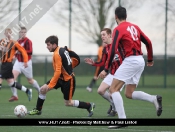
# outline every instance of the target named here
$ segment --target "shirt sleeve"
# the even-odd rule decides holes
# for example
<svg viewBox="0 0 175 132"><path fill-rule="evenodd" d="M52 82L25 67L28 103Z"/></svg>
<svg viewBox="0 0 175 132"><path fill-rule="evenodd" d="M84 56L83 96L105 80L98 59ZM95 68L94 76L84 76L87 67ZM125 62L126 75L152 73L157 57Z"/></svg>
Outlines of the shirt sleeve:
<svg viewBox="0 0 175 132"><path fill-rule="evenodd" d="M55 87L53 86L55 86L57 82L60 77L61 73L62 61L61 56L56 53L55 55L54 53L53 62L54 70L54 74L50 81L50 84L49 82L48 87L51 89Z"/></svg>
<svg viewBox="0 0 175 132"><path fill-rule="evenodd" d="M139 29L140 33L140 37L141 41L145 44L147 51L147 56L148 62L154 61L153 60L153 51L152 44L150 40L141 30L142 29Z"/></svg>
<svg viewBox="0 0 175 132"><path fill-rule="evenodd" d="M100 61L99 62L95 62L92 66L104 66L107 59L106 51L106 47L104 47L102 52L102 56Z"/></svg>
<svg viewBox="0 0 175 132"><path fill-rule="evenodd" d="M28 62L28 56L26 50L17 42L15 42L15 48L22 54L23 58L23 60L25 63Z"/></svg>

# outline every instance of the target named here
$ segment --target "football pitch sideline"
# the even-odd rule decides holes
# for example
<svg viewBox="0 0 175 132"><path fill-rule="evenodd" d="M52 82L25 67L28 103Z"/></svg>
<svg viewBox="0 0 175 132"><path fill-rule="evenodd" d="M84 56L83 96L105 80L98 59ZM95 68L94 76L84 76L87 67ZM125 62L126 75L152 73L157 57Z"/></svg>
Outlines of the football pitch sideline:
<svg viewBox="0 0 175 132"><path fill-rule="evenodd" d="M73 99L88 102L93 102L97 105L94 110L94 115L90 118L87 117L88 113L86 110L73 107L66 107L64 104L63 96L60 89L51 91L47 94L47 97L45 101L41 115L31 116L27 115L24 119L31 119L42 119L47 118L49 119L58 118L85 119L83 118L94 119L113 119L117 118L117 114L115 117L107 117L107 111L109 107L109 103L105 100L99 95L96 93L97 89L95 88L92 93L87 92L85 88L77 88L74 95ZM161 116L157 118L156 111L154 105L148 102L127 99L124 95L124 91L120 92L124 100L124 105L127 118L134 119L134 118L145 119L175 119L175 102L174 104L175 96L174 98L175 93L175 89L171 88L163 89L164 88L157 89L159 88L138 88L137 90L143 91L153 95L157 94L162 96L163 100L163 111ZM10 88L2 88L0 91L1 114L0 115L1 123L5 119L18 119L14 114L14 107L20 104L27 106L27 110L32 110L36 105L36 101L38 97L37 93L35 89L33 89L33 99L29 102L27 97L24 92L18 90L19 101L13 102L7 102L11 95L11 91ZM88 131L100 132L113 131L108 129L107 130L107 126L83 126L78 126L0 126L0 132L17 132L22 131L29 132L33 131L42 132L52 131L52 132L56 131L67 132L71 131L72 132L90 132ZM115 131L124 132L164 132L175 132L175 126L129 126L129 127L116 130Z"/></svg>

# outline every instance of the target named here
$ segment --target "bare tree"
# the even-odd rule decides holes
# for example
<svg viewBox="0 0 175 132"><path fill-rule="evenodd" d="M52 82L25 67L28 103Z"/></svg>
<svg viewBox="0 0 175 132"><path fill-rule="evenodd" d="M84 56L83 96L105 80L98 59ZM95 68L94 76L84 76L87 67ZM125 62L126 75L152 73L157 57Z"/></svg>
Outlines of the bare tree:
<svg viewBox="0 0 175 132"><path fill-rule="evenodd" d="M19 1L20 0L0 0L0 20L1 24L0 26L0 30L4 28L9 23L18 15ZM22 2L22 6L26 6L28 2L26 1L28 0L21 0Z"/></svg>
<svg viewBox="0 0 175 132"><path fill-rule="evenodd" d="M114 0L72 0L72 24L73 30L83 35L83 38L90 43L95 43L99 45L100 46L102 42L101 41L100 32L104 27L108 27L110 28L114 27L115 24L114 13L115 8L118 6L118 1ZM68 20L69 18L69 0L64 0L58 2L60 3L54 8L53 9L52 15L58 23L64 26L69 26ZM128 0L121 0L121 5L126 7L126 8L130 9L134 6L141 5L141 3L139 2L135 2Z"/></svg>

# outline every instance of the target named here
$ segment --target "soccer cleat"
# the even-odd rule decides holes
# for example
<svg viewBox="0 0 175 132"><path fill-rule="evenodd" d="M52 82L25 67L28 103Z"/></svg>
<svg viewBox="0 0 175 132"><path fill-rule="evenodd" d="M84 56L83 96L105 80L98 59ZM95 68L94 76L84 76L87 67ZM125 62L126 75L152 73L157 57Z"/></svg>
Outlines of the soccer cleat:
<svg viewBox="0 0 175 132"><path fill-rule="evenodd" d="M112 110L108 115L108 117L112 117L116 115L118 113L116 111Z"/></svg>
<svg viewBox="0 0 175 132"><path fill-rule="evenodd" d="M89 116L90 118L93 114L93 111L95 107L95 104L94 103L90 103L90 105L91 105L89 109L86 110L89 112L88 118Z"/></svg>
<svg viewBox="0 0 175 132"><path fill-rule="evenodd" d="M92 92L92 88L88 87L85 89L89 92Z"/></svg>
<svg viewBox="0 0 175 132"><path fill-rule="evenodd" d="M11 96L11 99L10 97L9 102L18 101L18 97L16 96Z"/></svg>
<svg viewBox="0 0 175 132"><path fill-rule="evenodd" d="M41 115L42 112L38 110L35 108L27 113L30 115Z"/></svg>
<svg viewBox="0 0 175 132"><path fill-rule="evenodd" d="M119 125L117 126L109 126L108 129L116 129L128 127L126 125L124 126Z"/></svg>
<svg viewBox="0 0 175 132"><path fill-rule="evenodd" d="M156 108L157 112L157 116L160 116L162 112L162 97L158 95L156 95L156 97L154 101L154 104Z"/></svg>
<svg viewBox="0 0 175 132"><path fill-rule="evenodd" d="M32 97L32 89L29 89L27 93L26 93L28 97L28 100L31 101Z"/></svg>
<svg viewBox="0 0 175 132"><path fill-rule="evenodd" d="M112 109L112 105L110 105L109 110L108 108L107 114L111 114L110 113Z"/></svg>

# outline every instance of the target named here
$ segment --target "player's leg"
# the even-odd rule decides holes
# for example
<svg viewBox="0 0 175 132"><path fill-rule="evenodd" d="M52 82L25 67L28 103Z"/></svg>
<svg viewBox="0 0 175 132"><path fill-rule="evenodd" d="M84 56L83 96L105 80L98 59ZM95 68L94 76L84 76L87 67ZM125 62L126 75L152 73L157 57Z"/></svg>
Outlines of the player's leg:
<svg viewBox="0 0 175 132"><path fill-rule="evenodd" d="M67 106L71 106L79 108L85 109L89 112L88 117L91 117L93 115L93 111L95 107L95 104L93 103L87 102L76 100L72 100L73 94L74 96L75 88L75 78L73 75L72 79L69 79L71 80L65 82L64 80L62 87L61 86L61 90L64 96L65 104Z"/></svg>
<svg viewBox="0 0 175 132"><path fill-rule="evenodd" d="M3 80L0 73L0 90L2 86L2 82Z"/></svg>
<svg viewBox="0 0 175 132"><path fill-rule="evenodd" d="M115 116L116 112L115 111L115 107L112 99L110 93L106 90L108 90L111 84L113 79L113 75L109 74L104 78L104 79L100 85L97 91L98 93L99 94L105 99L109 102L110 102L110 107L107 113L109 117L110 116Z"/></svg>
<svg viewBox="0 0 175 132"><path fill-rule="evenodd" d="M23 74L24 74L27 79L29 83L30 84L39 92L40 87L38 83L34 78L33 80L33 73L32 62L30 59L28 62L28 67L26 68L22 68L21 70Z"/></svg>
<svg viewBox="0 0 175 132"><path fill-rule="evenodd" d="M29 89L17 82L15 82L13 78L9 78L8 77L7 82L10 87L15 87L15 88L25 92L27 94L29 102L32 98L32 89ZM13 101L14 101L14 100L13 99Z"/></svg>
<svg viewBox="0 0 175 132"><path fill-rule="evenodd" d="M133 75L132 79L128 80L125 92L126 97L131 99L140 100L147 101L153 103L155 105L157 113L157 116L160 116L162 112L162 97L158 95L151 95L142 91L134 91L137 86L139 82L139 80L144 69L144 65L145 65L143 58L144 57L138 57L137 61L139 62L138 66L136 67L135 67L137 72L135 72L135 75Z"/></svg>
<svg viewBox="0 0 175 132"><path fill-rule="evenodd" d="M14 77L15 82L21 72L20 67L21 66L23 65L19 65L21 64L17 61L19 60L16 60L13 66L13 72L12 70ZM11 87L12 96L11 97L9 100L10 102L13 101L18 100L18 98L17 89L15 87Z"/></svg>
<svg viewBox="0 0 175 132"><path fill-rule="evenodd" d="M92 92L92 89L95 84L97 79L95 78L97 77L93 77L91 81L89 82L91 83L87 86L86 90L87 88L87 91Z"/></svg>
<svg viewBox="0 0 175 132"><path fill-rule="evenodd" d="M27 113L30 115L40 115L42 112L43 105L45 101L46 97L46 94L41 94L43 93L39 92L38 99L37 100L36 107L32 110ZM62 81L61 79L58 79L57 83L54 87L54 89L56 89L60 87L61 87ZM50 80L39 89L41 90L42 89L46 89L48 84L50 83Z"/></svg>
<svg viewBox="0 0 175 132"><path fill-rule="evenodd" d="M17 89L16 88L11 86L12 95L9 100L9 102L15 101L19 100L18 99ZM16 79L20 73L18 71L14 70L13 69L14 80L16 80Z"/></svg>
<svg viewBox="0 0 175 132"><path fill-rule="evenodd" d="M44 103L46 98L46 94L43 94L39 92L39 94L36 105L36 106L37 107L27 113L30 115L41 115L43 106ZM47 88L47 84L51 81L48 81L48 83L43 85L41 88L42 89L46 89Z"/></svg>

